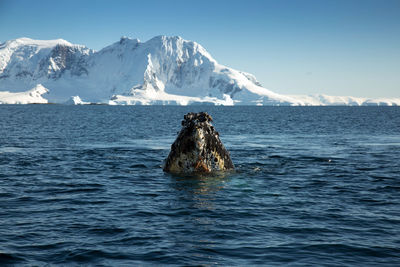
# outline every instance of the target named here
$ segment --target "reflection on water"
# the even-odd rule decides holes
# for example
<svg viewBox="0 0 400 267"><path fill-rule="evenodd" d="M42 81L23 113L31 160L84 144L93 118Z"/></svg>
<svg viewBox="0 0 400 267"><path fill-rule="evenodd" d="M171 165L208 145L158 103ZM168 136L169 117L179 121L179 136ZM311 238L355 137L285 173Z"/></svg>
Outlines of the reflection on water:
<svg viewBox="0 0 400 267"><path fill-rule="evenodd" d="M204 266L212 266L218 262L216 258L209 253L213 251L221 244L215 240L215 235L223 222L221 220L221 210L225 209L221 205L221 200L224 196L223 190L229 183L230 177L229 173L214 173L214 174L203 175L183 176L169 175L170 183L176 198L170 205L171 209L175 210L177 214L186 216L180 216L179 223L170 227L169 238L173 241L175 254L178 251L187 258L196 263L195 265ZM188 248L187 244L191 244Z"/></svg>
<svg viewBox="0 0 400 267"><path fill-rule="evenodd" d="M215 210L215 197L217 192L224 188L225 185L229 178L229 173L224 173L220 173L206 174L202 174L183 176L179 176L171 175L171 179L172 187L180 193L179 196L180 200L184 201L188 204L193 208L211 210Z"/></svg>

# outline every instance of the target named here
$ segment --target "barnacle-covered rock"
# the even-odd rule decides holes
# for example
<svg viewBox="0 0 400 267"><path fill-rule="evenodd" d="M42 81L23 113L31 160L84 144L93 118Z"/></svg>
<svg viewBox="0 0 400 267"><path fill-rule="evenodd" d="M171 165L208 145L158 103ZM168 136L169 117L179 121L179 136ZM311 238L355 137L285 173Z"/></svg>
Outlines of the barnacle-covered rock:
<svg viewBox="0 0 400 267"><path fill-rule="evenodd" d="M171 150L165 162L164 171L175 173L207 173L215 171L220 171L233 170L234 166L232 162L228 151L227 151L219 138L219 134L211 124L212 118L208 113L204 112L198 113L189 113L184 116L184 120L182 122L182 128L176 140L171 146Z"/></svg>

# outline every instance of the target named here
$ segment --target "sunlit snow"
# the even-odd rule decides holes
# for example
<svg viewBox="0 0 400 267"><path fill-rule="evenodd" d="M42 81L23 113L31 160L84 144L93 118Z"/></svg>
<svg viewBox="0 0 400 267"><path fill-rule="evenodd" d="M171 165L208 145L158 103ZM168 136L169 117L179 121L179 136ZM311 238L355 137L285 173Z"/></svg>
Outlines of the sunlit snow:
<svg viewBox="0 0 400 267"><path fill-rule="evenodd" d="M61 39L53 40L37 40L22 38L8 41L0 45L0 103L59 103L78 104L101 103L116 105L151 105L155 104L170 105L210 104L215 105L400 105L400 98L390 98L373 99L342 96L310 95L284 95L276 93L263 87L252 74L236 70L220 64L198 43L177 37L157 36L146 42L123 37L117 42L98 51L93 50L81 45L75 45ZM28 97L32 92L27 90L39 84L49 89L49 93L43 98L42 94Z"/></svg>
<svg viewBox="0 0 400 267"><path fill-rule="evenodd" d="M43 97L42 95L48 92L48 90L40 84L39 84L30 90L24 92L20 92L14 93L6 91L0 91L0 104L43 104L48 103L48 100L44 98Z"/></svg>

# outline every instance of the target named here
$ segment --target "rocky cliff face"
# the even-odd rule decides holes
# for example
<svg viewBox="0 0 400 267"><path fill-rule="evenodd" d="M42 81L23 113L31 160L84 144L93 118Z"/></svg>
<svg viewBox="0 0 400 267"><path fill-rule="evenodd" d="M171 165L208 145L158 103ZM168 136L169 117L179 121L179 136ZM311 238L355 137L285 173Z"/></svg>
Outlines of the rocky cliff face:
<svg viewBox="0 0 400 267"><path fill-rule="evenodd" d="M88 69L88 65L87 61L92 51L84 49L83 51L80 47L70 46L58 44L51 51L50 55L46 58L41 61L41 70L46 72L48 78L55 80L61 78L64 73L68 71L71 76L80 76L89 74Z"/></svg>
<svg viewBox="0 0 400 267"><path fill-rule="evenodd" d="M86 60L94 51L82 46L73 45L64 40L39 41L26 38L21 38L13 40L0 45L0 79L2 80L1 87L8 82L13 82L17 84L25 85L32 84L32 82L51 80L57 80L66 74L65 71L69 71L68 75L79 76L83 74L88 74Z"/></svg>

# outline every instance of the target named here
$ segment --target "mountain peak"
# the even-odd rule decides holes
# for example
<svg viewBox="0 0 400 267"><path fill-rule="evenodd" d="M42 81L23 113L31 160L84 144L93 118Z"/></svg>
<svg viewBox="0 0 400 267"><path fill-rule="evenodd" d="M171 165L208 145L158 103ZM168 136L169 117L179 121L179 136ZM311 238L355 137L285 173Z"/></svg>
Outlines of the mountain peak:
<svg viewBox="0 0 400 267"><path fill-rule="evenodd" d="M135 39L125 36L121 36L119 43L119 44L134 43L140 43L140 40L136 38Z"/></svg>
<svg viewBox="0 0 400 267"><path fill-rule="evenodd" d="M157 44L162 43L160 44L173 43L195 43L195 42L183 39L182 37L178 36L173 36L159 35L157 36L156 36L147 41L146 43L152 43Z"/></svg>
<svg viewBox="0 0 400 267"><path fill-rule="evenodd" d="M219 105L324 105L335 104L354 105L375 104L400 105L400 99L385 99L373 100L362 98L318 96L312 97L280 95L263 87L253 75L220 64L198 43L175 36L159 35L143 43L138 40L123 36L116 42L97 52L83 46L72 44L62 39L48 40L36 40L24 37L8 41L0 45L0 93L4 92L0 98L0 102L7 103L34 103L44 100L39 97L47 91L44 87L49 88L48 101L55 103L63 103L72 96L78 95L91 102L96 102L122 104L169 104L186 105L192 103L203 103ZM40 86L28 91L34 84L44 84ZM76 96L74 102L79 102ZM1 102L1 98L7 99Z"/></svg>
<svg viewBox="0 0 400 267"><path fill-rule="evenodd" d="M58 45L72 46L74 45L64 39L44 40L37 40L25 37L21 37L21 38L14 39L6 42L5 45L10 47L29 46L36 46L41 48L50 47L48 48Z"/></svg>
<svg viewBox="0 0 400 267"><path fill-rule="evenodd" d="M178 36L170 36L162 35L158 35L154 37L149 40L149 41L154 40L174 40L183 39L182 37Z"/></svg>

